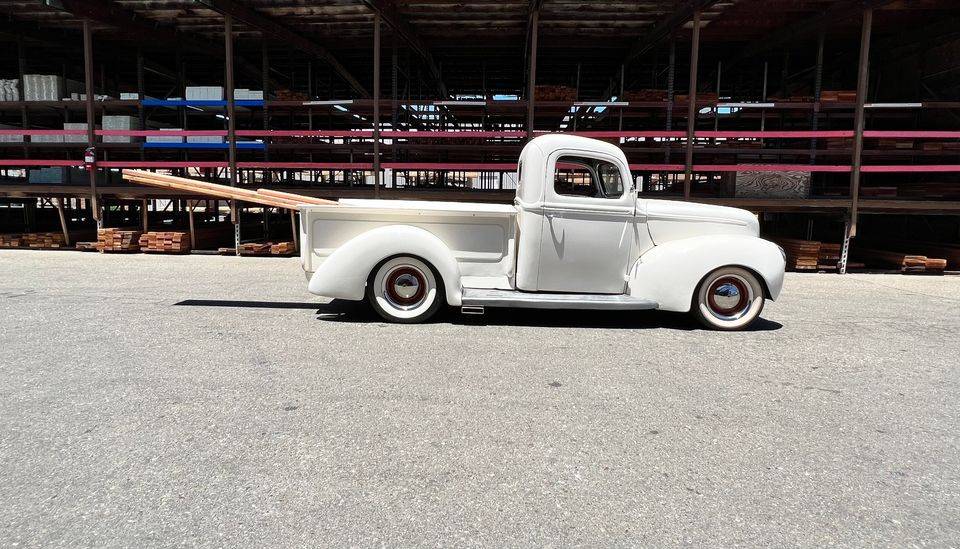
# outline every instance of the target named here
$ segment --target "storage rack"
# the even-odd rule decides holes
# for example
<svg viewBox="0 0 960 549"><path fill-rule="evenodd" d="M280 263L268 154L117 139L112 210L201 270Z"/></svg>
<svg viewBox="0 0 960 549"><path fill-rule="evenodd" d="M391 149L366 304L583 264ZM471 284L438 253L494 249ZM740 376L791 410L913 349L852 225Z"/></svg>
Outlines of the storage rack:
<svg viewBox="0 0 960 549"><path fill-rule="evenodd" d="M373 98L322 98L318 90L309 90L306 99L194 101L145 98L143 61L137 63L138 101L93 101L93 63L86 63L87 101L0 102L0 113L21 113L25 129L0 129L0 135L86 135L83 143L15 143L2 143L0 167L8 171L41 166L83 166L82 151L96 146L98 171L129 167L166 170L263 185L328 198L377 196L433 199L511 201L509 174L525 141L541 132L566 131L618 142L626 152L633 171L648 196L665 196L742 207L763 213L798 212L825 213L846 221L844 244L855 235L859 213L959 214L960 201L937 199L861 198L872 177L952 175L960 172L960 150L923 150L882 147L888 140L957 141L960 131L922 128L923 113L959 111L960 101L871 101L867 77L873 9L869 4L859 12L861 42L856 101L817 101L821 88L810 101L783 101L747 93L732 99L700 99L696 70L684 90L672 85L666 101L630 101L604 93L605 100L589 101L573 100L556 101L538 100L535 91L539 24L533 19L528 35L527 98L496 100L486 91L479 97L427 99L394 93L382 99L377 65ZM742 171L797 171L830 177L833 192L847 185L846 197L817 192L809 198L739 198L711 191L711 184L724 174ZM177 132L154 130L61 130L48 128L54 118L66 119L75 111L86 111L86 120L105 113L137 114L141 120L156 109L166 109L184 122L199 117L205 129L187 129ZM103 197L128 200L189 198L155 189L99 184L92 175L89 188L63 185L40 186L17 182L0 186L0 195L10 197ZM156 135L224 137L224 143L103 143L102 136L148 137ZM456 172L491 173L486 190L467 189L457 182ZM693 18L692 44L698 44L704 8L678 16L676 30ZM233 13L223 15L225 51L233 49ZM93 58L91 24L82 25L86 60ZM268 56L263 56L262 84L268 98L271 78ZM233 63L226 63L225 94L232 96ZM690 47L690 67L699 67L700 47ZM822 81L823 58L820 54L811 77ZM219 129L207 129L216 113L227 119ZM377 11L373 31L376 43L382 30ZM677 73L675 55L663 70ZM652 191L650 181L667 182ZM682 91L694 101L675 97ZM531 5L531 15L543 6ZM378 66L380 55L371 55Z"/></svg>

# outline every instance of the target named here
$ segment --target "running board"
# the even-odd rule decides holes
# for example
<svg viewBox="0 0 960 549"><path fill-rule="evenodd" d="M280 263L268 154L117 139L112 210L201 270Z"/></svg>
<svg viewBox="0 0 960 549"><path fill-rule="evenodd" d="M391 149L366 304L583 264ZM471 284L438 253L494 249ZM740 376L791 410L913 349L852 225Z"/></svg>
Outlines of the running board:
<svg viewBox="0 0 960 549"><path fill-rule="evenodd" d="M627 310L641 310L658 309L658 303L652 300L624 295L588 294L533 293L507 290L463 288L462 302L463 308L502 307L551 309Z"/></svg>

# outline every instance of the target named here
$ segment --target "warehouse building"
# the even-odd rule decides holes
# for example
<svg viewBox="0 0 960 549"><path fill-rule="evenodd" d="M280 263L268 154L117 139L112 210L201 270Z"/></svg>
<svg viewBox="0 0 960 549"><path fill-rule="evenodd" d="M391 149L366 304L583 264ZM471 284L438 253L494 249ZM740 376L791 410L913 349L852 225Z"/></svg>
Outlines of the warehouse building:
<svg viewBox="0 0 960 549"><path fill-rule="evenodd" d="M759 214L764 235L784 243L792 268L833 272L861 268L927 271L960 270L960 7L956 0L662 0L599 1L555 0L10 0L0 6L0 246L136 250L142 244L153 252L295 253L297 217L287 210L135 185L122 179L121 169L139 168L248 188L267 188L325 198L364 197L511 202L519 151L528 139L542 132L574 132L615 143L624 148L641 195L744 207Z"/></svg>

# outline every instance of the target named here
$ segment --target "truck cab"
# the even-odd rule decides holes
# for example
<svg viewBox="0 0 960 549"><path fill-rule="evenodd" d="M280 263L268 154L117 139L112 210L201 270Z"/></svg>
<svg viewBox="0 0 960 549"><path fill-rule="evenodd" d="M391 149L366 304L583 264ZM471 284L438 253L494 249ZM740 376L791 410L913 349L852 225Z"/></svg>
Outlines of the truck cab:
<svg viewBox="0 0 960 549"><path fill-rule="evenodd" d="M483 313L488 307L503 307L690 311L709 328L725 330L743 329L758 317L766 299L776 299L782 286L785 259L781 248L760 238L757 217L744 210L708 205L640 198L624 153L611 143L563 134L537 136L523 148L518 166L518 185L513 205L377 200L341 200L338 206L301 206L302 258L312 294L344 299L366 299L381 316L395 322L421 322L431 317L442 305L459 306L464 313Z"/></svg>

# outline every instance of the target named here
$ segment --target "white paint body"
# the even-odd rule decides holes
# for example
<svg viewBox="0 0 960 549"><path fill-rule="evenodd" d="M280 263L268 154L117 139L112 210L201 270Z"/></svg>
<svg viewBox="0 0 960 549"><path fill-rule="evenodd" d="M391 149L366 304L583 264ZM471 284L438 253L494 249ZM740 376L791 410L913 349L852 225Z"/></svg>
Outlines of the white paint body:
<svg viewBox="0 0 960 549"><path fill-rule="evenodd" d="M341 200L337 206L301 206L301 261L309 281L309 292L327 297L362 301L369 275L380 262L395 255L418 256L434 267L442 280L448 305L460 306L463 288L472 288L579 294L623 294L655 300L663 310L687 312L700 281L715 268L738 265L756 273L763 281L768 299L776 299L781 291L785 265L781 248L759 237L759 223L752 213L734 208L673 201L638 199L623 151L609 143L568 135L547 135L536 138L524 147L519 164L519 184L514 205L388 200ZM568 154L615 164L627 189L617 198L598 198L557 194L553 181L557 159Z"/></svg>

